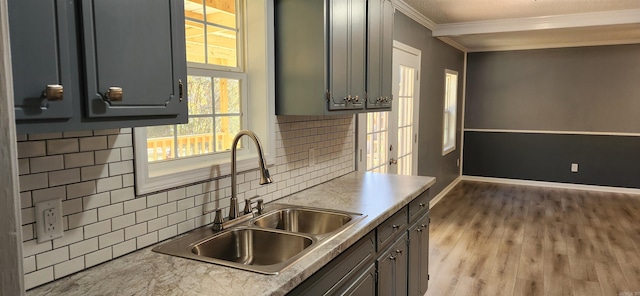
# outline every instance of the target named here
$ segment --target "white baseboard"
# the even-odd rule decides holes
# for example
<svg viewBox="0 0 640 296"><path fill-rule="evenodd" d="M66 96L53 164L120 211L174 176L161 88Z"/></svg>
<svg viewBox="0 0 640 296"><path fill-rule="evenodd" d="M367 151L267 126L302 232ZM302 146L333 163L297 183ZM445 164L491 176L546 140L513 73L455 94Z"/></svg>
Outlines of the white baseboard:
<svg viewBox="0 0 640 296"><path fill-rule="evenodd" d="M459 175L453 182L452 182L446 187L437 195L432 199L430 200L429 205L429 209L433 208L438 202L456 186L462 179Z"/></svg>
<svg viewBox="0 0 640 296"><path fill-rule="evenodd" d="M578 190L593 191L614 193L633 194L640 195L640 189L627 188L591 185L564 183L551 182L537 181L514 179L483 177L463 175L460 179L467 181L474 181L491 183L495 183L515 185L531 186L566 189Z"/></svg>

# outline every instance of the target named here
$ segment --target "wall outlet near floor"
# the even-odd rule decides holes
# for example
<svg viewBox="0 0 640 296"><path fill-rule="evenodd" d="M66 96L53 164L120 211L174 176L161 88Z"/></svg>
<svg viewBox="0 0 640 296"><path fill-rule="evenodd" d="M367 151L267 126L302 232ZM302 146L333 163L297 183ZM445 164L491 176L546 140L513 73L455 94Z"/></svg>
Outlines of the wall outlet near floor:
<svg viewBox="0 0 640 296"><path fill-rule="evenodd" d="M308 161L308 165L309 167L313 167L316 163L316 159L315 148L309 148L308 153L309 160Z"/></svg>
<svg viewBox="0 0 640 296"><path fill-rule="evenodd" d="M460 167L460 158L457 158L456 163L457 167Z"/></svg>
<svg viewBox="0 0 640 296"><path fill-rule="evenodd" d="M36 230L37 238L38 243L49 241L63 236L62 209L61 199L56 199L37 203L35 206Z"/></svg>
<svg viewBox="0 0 640 296"><path fill-rule="evenodd" d="M576 163L572 163L571 166L571 172L578 172L578 164Z"/></svg>

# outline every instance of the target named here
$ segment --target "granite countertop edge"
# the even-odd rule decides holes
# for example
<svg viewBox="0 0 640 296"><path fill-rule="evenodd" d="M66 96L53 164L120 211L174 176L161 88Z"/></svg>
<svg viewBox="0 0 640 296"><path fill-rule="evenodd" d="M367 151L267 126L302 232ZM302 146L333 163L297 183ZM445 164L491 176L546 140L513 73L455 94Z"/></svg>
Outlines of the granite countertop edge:
<svg viewBox="0 0 640 296"><path fill-rule="evenodd" d="M348 174L274 201L278 203L316 207L362 213L367 216L323 244L277 275L265 275L152 252L151 249L162 242L133 252L116 259L44 285L28 291L26 295L210 295L284 295L320 269L340 254L426 190L435 184L435 177L389 175L385 174L352 172Z"/></svg>

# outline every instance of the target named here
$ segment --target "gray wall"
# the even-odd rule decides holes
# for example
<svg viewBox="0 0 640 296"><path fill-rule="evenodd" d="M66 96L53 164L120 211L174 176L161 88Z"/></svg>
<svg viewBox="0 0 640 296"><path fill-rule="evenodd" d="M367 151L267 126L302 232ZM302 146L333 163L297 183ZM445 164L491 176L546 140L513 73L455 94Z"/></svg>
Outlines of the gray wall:
<svg viewBox="0 0 640 296"><path fill-rule="evenodd" d="M456 163L460 156L461 147L460 136L462 113L462 103L464 68L464 53L452 47L433 37L431 31L396 10L394 24L394 39L422 51L420 80L419 145L418 174L437 177L437 182L432 188L431 192L432 198L459 176L459 168ZM445 69L456 70L459 74L457 140L456 150L442 157L444 92L444 85Z"/></svg>
<svg viewBox="0 0 640 296"><path fill-rule="evenodd" d="M630 45L569 48L555 49L480 53L469 53L468 58L468 71L465 128L561 131L587 131L640 133L640 59L640 44Z"/></svg>
<svg viewBox="0 0 640 296"><path fill-rule="evenodd" d="M472 53L468 55L468 68L465 123L465 129L477 129L465 132L464 163L463 175L467 175L636 188L640 188L640 134L640 107L640 45L630 45L570 48L484 53ZM599 132L603 134L579 134L553 133L558 131ZM579 163L578 173L570 173L571 163ZM510 131L496 133L482 129L497 129ZM537 130L541 133L528 133L521 130ZM626 137L615 133L632 133Z"/></svg>

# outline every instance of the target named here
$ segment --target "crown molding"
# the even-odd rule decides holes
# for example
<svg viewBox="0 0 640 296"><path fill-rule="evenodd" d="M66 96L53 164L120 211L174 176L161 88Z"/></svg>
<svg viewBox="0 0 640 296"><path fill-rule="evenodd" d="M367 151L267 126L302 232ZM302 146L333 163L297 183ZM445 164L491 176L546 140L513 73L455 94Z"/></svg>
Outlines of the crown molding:
<svg viewBox="0 0 640 296"><path fill-rule="evenodd" d="M501 46L479 47L470 48L467 52L471 53L476 52L508 51L527 50L543 49L562 48L576 47L599 46L617 45L634 44L640 44L640 39L625 39L623 40L610 40L592 41L576 42L558 43L528 44L509 46Z"/></svg>
<svg viewBox="0 0 640 296"><path fill-rule="evenodd" d="M410 18L419 23L433 32L437 25L431 20L419 12L402 0L393 0L392 2L395 9L401 12Z"/></svg>
<svg viewBox="0 0 640 296"><path fill-rule="evenodd" d="M457 42L452 39L448 37L437 37L438 39L447 44L463 52L467 52L471 51L466 47Z"/></svg>
<svg viewBox="0 0 640 296"><path fill-rule="evenodd" d="M563 15L525 18L455 23L434 25L432 31L434 37L455 36L474 34L478 34L510 32L536 30L555 29L584 27L631 24L640 23L640 9L634 9L632 10L625 10L587 13Z"/></svg>

